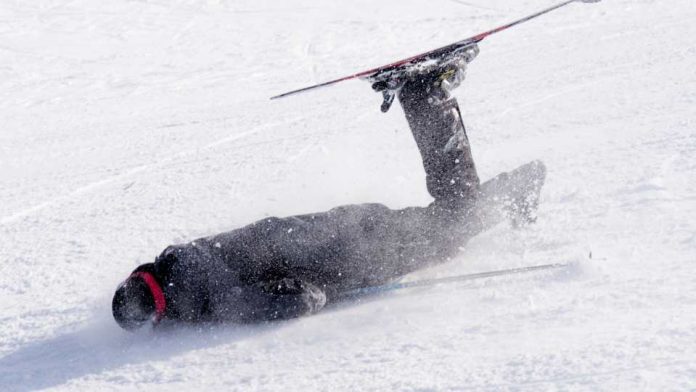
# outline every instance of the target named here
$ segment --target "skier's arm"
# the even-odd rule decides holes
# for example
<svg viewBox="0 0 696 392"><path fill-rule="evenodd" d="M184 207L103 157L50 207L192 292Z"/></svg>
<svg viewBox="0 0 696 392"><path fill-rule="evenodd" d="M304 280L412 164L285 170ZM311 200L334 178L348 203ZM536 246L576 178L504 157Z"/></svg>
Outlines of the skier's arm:
<svg viewBox="0 0 696 392"><path fill-rule="evenodd" d="M326 301L326 295L321 289L310 283L297 279L286 278L277 280L261 282L256 284L237 288L231 292L220 293L210 298L210 306L214 319L221 321L232 321L246 323L288 319L316 313L323 307Z"/></svg>

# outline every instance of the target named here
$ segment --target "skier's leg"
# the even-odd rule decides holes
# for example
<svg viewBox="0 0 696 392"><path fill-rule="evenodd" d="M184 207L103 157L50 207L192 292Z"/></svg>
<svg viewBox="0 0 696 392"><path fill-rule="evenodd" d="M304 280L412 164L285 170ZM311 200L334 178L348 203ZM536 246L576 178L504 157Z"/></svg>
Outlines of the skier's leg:
<svg viewBox="0 0 696 392"><path fill-rule="evenodd" d="M399 99L421 154L424 166L428 191L435 199L434 205L444 212L457 215L476 198L480 183L473 160L469 143L456 99L451 97L436 72L405 82L399 93Z"/></svg>
<svg viewBox="0 0 696 392"><path fill-rule="evenodd" d="M458 248L473 236L486 230L508 217L516 225L533 222L540 190L545 178L545 168L541 162L533 162L508 173L504 173L481 185L479 181L465 129L456 99L450 97L449 92L457 83L449 86L440 82L441 71L425 75L405 83L399 93L399 99L421 154L427 177L427 189L436 200L428 207L423 226L430 232L429 241L445 251Z"/></svg>
<svg viewBox="0 0 696 392"><path fill-rule="evenodd" d="M385 276L398 276L447 259L470 237L461 231L462 223L474 219L471 214L480 190L480 183L457 101L449 95L449 90L455 88L461 80L463 68L435 69L426 74L418 75L405 82L399 91L398 97L421 155L426 175L427 189L435 200L427 208L415 207L394 211L386 219L383 244L396 244L394 255L382 259L391 260L383 269Z"/></svg>
<svg viewBox="0 0 696 392"><path fill-rule="evenodd" d="M434 71L405 82L399 92L399 99L421 154L425 170L428 190L435 200L428 208L412 208L396 211L388 226L392 243L399 244L398 257L394 257L393 275L407 273L434 263L445 261L472 237L499 223L507 217L518 223L532 221L538 199L539 191L544 180L545 168L540 162L533 162L509 173L504 173L481 185L476 170L466 132L456 100L450 97L449 92L461 79L451 83L443 83L441 75L451 74L451 70Z"/></svg>

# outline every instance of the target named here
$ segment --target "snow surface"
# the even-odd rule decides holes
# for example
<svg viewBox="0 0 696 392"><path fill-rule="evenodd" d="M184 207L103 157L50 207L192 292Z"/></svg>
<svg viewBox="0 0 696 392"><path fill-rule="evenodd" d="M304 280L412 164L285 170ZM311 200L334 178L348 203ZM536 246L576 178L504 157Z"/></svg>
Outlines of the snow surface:
<svg viewBox="0 0 696 392"><path fill-rule="evenodd" d="M696 390L696 6L692 0L609 0L593 5L577 4L485 40L458 94L481 176L485 179L539 157L550 168L537 225L519 231L502 224L471 242L457 260L410 278L436 277L554 262L573 262L569 270L410 290L362 303L337 307L314 317L255 327L217 326L131 334L120 330L110 317L110 298L116 286L139 263L150 261L167 245L233 228L263 217L325 210L344 203L382 202L394 208L428 203L419 156L398 105L385 115L379 112L380 98L363 82L355 81L288 99L269 101L271 95L365 69L486 30L551 4L552 0L418 0L345 1L289 0L0 1L0 391L57 390L391 390L418 391L509 390Z"/></svg>

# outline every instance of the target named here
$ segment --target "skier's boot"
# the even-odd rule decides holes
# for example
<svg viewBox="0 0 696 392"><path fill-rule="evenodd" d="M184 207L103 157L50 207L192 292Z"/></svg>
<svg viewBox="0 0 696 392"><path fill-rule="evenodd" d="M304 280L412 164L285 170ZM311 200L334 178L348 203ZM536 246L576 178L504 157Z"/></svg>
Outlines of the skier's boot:
<svg viewBox="0 0 696 392"><path fill-rule="evenodd" d="M382 112L387 112L391 106L397 93L407 81L421 80L429 87L433 87L447 94L440 99L446 100L449 96L449 92L458 87L465 78L466 67L477 55L479 50L477 45L473 45L458 52L448 53L444 57L427 59L416 63L399 66L381 73L370 78L373 90L382 93L383 101L381 108Z"/></svg>

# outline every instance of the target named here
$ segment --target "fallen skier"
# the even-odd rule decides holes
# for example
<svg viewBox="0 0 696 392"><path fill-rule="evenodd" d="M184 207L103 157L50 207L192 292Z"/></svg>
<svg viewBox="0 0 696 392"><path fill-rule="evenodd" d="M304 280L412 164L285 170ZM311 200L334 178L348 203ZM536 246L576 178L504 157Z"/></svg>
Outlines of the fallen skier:
<svg viewBox="0 0 696 392"><path fill-rule="evenodd" d="M427 206L392 210L380 204L346 205L324 212L284 218L267 218L236 230L168 247L151 263L141 265L118 287L112 302L113 317L124 329L135 329L147 323L165 320L188 322L232 322L245 323L292 318L316 313L342 293L359 288L384 284L419 269L447 261L471 238L507 218L515 224L525 224L534 220L540 189L545 179L545 168L541 162L532 162L480 184L457 102L449 93L461 83L466 65L473 58L463 57L460 61L418 72L399 82L398 98L422 157L428 190L435 200Z"/></svg>

